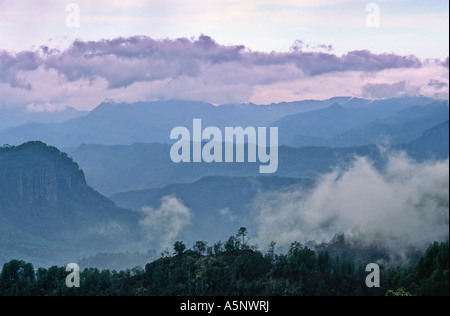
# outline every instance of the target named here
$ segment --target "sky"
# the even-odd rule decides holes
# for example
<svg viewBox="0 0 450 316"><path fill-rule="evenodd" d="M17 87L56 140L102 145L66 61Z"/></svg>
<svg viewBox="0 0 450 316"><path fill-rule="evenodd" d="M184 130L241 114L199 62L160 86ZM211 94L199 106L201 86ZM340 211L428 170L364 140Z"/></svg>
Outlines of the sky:
<svg viewBox="0 0 450 316"><path fill-rule="evenodd" d="M376 1L354 0L229 0L199 1L195 0L119 1L91 0L67 1L62 0L22 1L0 0L0 107L25 107L31 111L55 111L69 106L82 110L92 109L105 99L127 102L166 99L181 99L203 101L215 104L252 102L260 104L309 99L323 99L341 95L371 98L395 97L405 95L420 95L448 99L449 5L445 0L382 0Z"/></svg>

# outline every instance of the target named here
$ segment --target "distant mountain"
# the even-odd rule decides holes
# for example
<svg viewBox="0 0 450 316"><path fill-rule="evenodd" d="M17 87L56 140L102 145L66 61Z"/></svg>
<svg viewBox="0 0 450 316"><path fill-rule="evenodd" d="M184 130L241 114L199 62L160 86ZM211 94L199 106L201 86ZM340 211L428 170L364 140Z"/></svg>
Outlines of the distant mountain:
<svg viewBox="0 0 450 316"><path fill-rule="evenodd" d="M270 124L279 128L279 136L281 144L290 145L294 144L299 147L318 145L324 144L328 138L342 133L359 124L369 122L373 119L373 115L369 115L367 109L347 109L337 103L327 108L315 111L287 116Z"/></svg>
<svg viewBox="0 0 450 316"><path fill-rule="evenodd" d="M244 210L247 202L260 191L275 191L288 187L301 185L310 186L315 182L312 180L306 180L302 179L273 176L265 177L237 177L215 176L206 176L195 182L186 184L171 184L164 187L145 190L130 191L112 195L110 199L118 205L122 207L133 209L138 211L144 206L149 206L153 207L157 206L159 199L164 196L175 194L188 204L187 206L198 204L209 204L202 211L218 211L224 208L230 207L236 210ZM199 215L208 215L201 212ZM242 200L247 200L243 204Z"/></svg>
<svg viewBox="0 0 450 316"><path fill-rule="evenodd" d="M443 159L449 157L449 119L447 121L425 131L422 136L408 145L408 151L415 157L422 160L429 159Z"/></svg>
<svg viewBox="0 0 450 316"><path fill-rule="evenodd" d="M307 190L313 187L314 181L294 178L274 177L234 177L212 176L203 178L193 183L185 184L172 184L162 188L137 191L132 191L116 194L110 197L119 206L139 211L144 207L158 208L163 197L173 195L180 199L193 212L192 226L186 230L186 238L212 240L217 240L227 238L238 228L244 226L250 227L252 220L251 212L253 201L258 195L268 191L273 192L289 191L294 188Z"/></svg>
<svg viewBox="0 0 450 316"><path fill-rule="evenodd" d="M290 115L274 122L270 125L279 127L280 144L296 147L317 146L329 146L340 147L359 146L373 144L400 144L410 142L417 138L427 129L448 119L449 109L447 101L439 101L422 104L425 99L417 99L418 104L412 103L415 99L391 99L376 101L364 104L356 107L351 105L352 101L342 105L335 104L327 108L309 112Z"/></svg>
<svg viewBox="0 0 450 316"><path fill-rule="evenodd" d="M245 104L233 104L217 106L203 102L171 101L141 102L130 104L103 103L84 116L61 123L43 124L32 123L0 131L0 144L16 145L32 140L40 140L60 148L78 146L82 144L127 145L138 142L149 143L171 143L170 132L174 127L181 126L192 128L192 119L197 118L202 119L203 126L215 126L221 128L227 126L236 127L280 125L280 142L284 144L299 146L308 145L329 145L314 141L308 143L293 144L294 137L331 137L344 132L360 124L370 122L378 118L391 115L405 108L423 104L427 99L430 104L433 99L419 98L411 98L391 99L373 102L368 100L340 97L321 101L313 100L265 105ZM284 118L298 113L305 113L305 117ZM305 112L318 111L333 105L331 109L311 114Z"/></svg>
<svg viewBox="0 0 450 316"><path fill-rule="evenodd" d="M172 162L169 155L171 146L167 144L147 144L140 143L127 146L83 145L79 147L65 150L71 157L77 161L86 173L87 181L91 186L108 196L120 192L153 188L160 188L173 183L190 183L198 180L206 176L262 176L259 172L259 163L177 163ZM368 156L376 160L383 160L377 146L369 146L346 148L312 147L302 148L293 148L285 146L279 146L279 166L276 174L267 174L277 176L314 179L340 165L345 166L354 159L355 155Z"/></svg>
<svg viewBox="0 0 450 316"><path fill-rule="evenodd" d="M137 142L154 143L152 142L170 143L170 131L177 126L192 126L193 118L201 118L204 124L218 127L233 126L267 126L274 120L293 113L303 112L326 107L333 102L344 102L351 98L337 98L332 100L318 101L305 101L277 104L273 104L266 106L251 104L244 104L215 106L211 104L199 102L176 101L141 102L130 104L103 103L86 115L63 123L43 124L32 123L0 131L0 144L6 144L17 145L32 140L40 140L58 147L66 147L77 146L84 143L91 143L108 145L125 144L131 144Z"/></svg>
<svg viewBox="0 0 450 316"><path fill-rule="evenodd" d="M424 106L418 106L410 107L398 112L391 116L376 120L368 124L358 126L349 130L342 134L332 138L332 142L338 146L358 146L377 143L402 144L411 142L421 136L424 131L434 126L443 122L449 118L449 105L447 101L440 101L431 103Z"/></svg>
<svg viewBox="0 0 450 316"><path fill-rule="evenodd" d="M37 264L66 264L79 259L86 255L104 251L114 251L127 249L139 240L138 222L142 214L117 207L114 203L94 190L86 184L84 174L77 164L57 149L40 142L30 142L17 147L0 147L0 263L15 258L27 259Z"/></svg>
<svg viewBox="0 0 450 316"><path fill-rule="evenodd" d="M60 111L44 112L30 111L24 108L4 108L0 107L0 130L30 123L40 123L44 124L53 123L61 123L65 121L81 117L89 113L84 111L79 111L75 109L70 107Z"/></svg>

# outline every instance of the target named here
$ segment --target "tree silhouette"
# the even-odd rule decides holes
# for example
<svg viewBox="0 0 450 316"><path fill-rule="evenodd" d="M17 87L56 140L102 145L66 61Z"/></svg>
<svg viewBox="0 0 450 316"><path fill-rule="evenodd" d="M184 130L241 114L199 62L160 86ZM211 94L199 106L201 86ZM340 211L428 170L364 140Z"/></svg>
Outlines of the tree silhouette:
<svg viewBox="0 0 450 316"><path fill-rule="evenodd" d="M201 241L196 241L192 249L200 255L204 254L207 249L207 242Z"/></svg>
<svg viewBox="0 0 450 316"><path fill-rule="evenodd" d="M180 256L185 252L186 248L185 244L181 241L176 241L174 245L174 255Z"/></svg>
<svg viewBox="0 0 450 316"><path fill-rule="evenodd" d="M238 231L237 237L241 237L242 235L242 245L245 245L245 237L247 234L247 228L245 227L240 227L240 229Z"/></svg>

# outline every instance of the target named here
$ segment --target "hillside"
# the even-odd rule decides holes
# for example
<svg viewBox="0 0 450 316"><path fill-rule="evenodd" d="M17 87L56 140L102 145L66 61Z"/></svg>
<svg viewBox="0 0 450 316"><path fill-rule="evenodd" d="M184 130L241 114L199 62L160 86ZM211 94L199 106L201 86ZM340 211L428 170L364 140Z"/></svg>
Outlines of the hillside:
<svg viewBox="0 0 450 316"><path fill-rule="evenodd" d="M422 136L417 139L409 144L409 152L416 157L420 159L431 159L448 157L449 153L449 120L446 121L432 128L425 131Z"/></svg>
<svg viewBox="0 0 450 316"><path fill-rule="evenodd" d="M185 296L190 296L192 300L207 300L206 296L223 297L224 302L229 296L296 296L315 296L449 296L449 243L432 243L425 252L420 254L415 262L395 267L382 265L380 269L381 277L380 287L368 288L365 283L366 275L365 266L379 257L374 249L363 249L351 244L338 245L330 244L321 249L312 249L298 243L293 243L287 253L274 253L273 248L263 252L241 243L233 235L225 244L215 243L207 252L198 250L185 250L181 242L173 254L148 263L144 267L129 269L120 272L87 268L80 273L80 288L69 288L64 286L66 274L65 267L54 266L48 269L41 269L36 275L32 265L23 261L14 260L7 263L0 274L0 295L69 296L152 296L161 301L163 296L170 296L170 304L165 307L177 314ZM355 251L360 252L369 250L365 259L353 255ZM179 296L176 304L172 304L175 296ZM336 249L340 255L332 254ZM269 307L273 310L272 301Z"/></svg>
<svg viewBox="0 0 450 316"><path fill-rule="evenodd" d="M83 173L77 164L57 149L40 142L31 142L15 147L4 147L0 149L0 262L16 257L27 259L39 264L62 263L72 262L87 254L110 250L126 249L129 244L139 239L139 233L136 226L140 217L137 213L119 207L87 185Z"/></svg>

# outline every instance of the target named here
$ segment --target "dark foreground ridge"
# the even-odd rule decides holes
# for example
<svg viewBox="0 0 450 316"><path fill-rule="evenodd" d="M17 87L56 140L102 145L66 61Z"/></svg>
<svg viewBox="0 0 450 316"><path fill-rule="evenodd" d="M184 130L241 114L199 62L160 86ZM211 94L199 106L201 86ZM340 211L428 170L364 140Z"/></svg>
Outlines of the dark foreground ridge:
<svg viewBox="0 0 450 316"><path fill-rule="evenodd" d="M146 265L144 269L137 267L133 269L120 272L87 268L80 273L80 288L68 288L65 283L68 273L64 267L40 268L35 272L32 264L23 261L13 260L5 264L0 275L0 295L67 296L296 296L351 296L355 295L374 296L397 296L426 295L449 296L449 244L436 242L431 245L415 264L401 267L381 267L381 287L367 288L365 281L368 273L364 270L364 265L350 257L331 256L327 250L314 251L298 243L293 243L287 254L275 254L272 247L264 254L260 251L241 243L237 237L232 237L224 244L217 243L208 249L204 243L198 241L192 250L186 250L183 242L175 242L173 255L161 258Z"/></svg>

